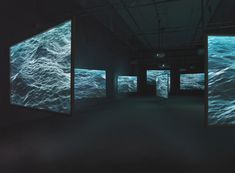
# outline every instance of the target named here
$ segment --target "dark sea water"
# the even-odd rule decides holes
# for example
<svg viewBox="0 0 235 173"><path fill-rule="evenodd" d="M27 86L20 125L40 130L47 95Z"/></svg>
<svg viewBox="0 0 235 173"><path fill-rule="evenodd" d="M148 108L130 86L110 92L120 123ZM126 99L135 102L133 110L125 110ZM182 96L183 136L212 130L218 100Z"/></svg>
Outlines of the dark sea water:
<svg viewBox="0 0 235 173"><path fill-rule="evenodd" d="M11 72L10 76L11 86L11 103L17 105L34 108L64 113L70 113L70 98L71 54L71 22L69 21L31 38L15 45L10 48L10 56Z"/></svg>
<svg viewBox="0 0 235 173"><path fill-rule="evenodd" d="M118 93L122 93L137 92L137 77L135 76L118 76Z"/></svg>
<svg viewBox="0 0 235 173"><path fill-rule="evenodd" d="M170 90L170 70L147 70L147 84L150 85L156 85L156 79L159 75L160 79L162 74L163 76L164 74L168 75L168 93Z"/></svg>
<svg viewBox="0 0 235 173"><path fill-rule="evenodd" d="M208 125L231 125L235 124L235 37L223 36L209 36L208 39Z"/></svg>
<svg viewBox="0 0 235 173"><path fill-rule="evenodd" d="M106 95L106 72L102 70L95 70L81 69L75 68L75 99L95 98L101 97L105 97Z"/></svg>
<svg viewBox="0 0 235 173"><path fill-rule="evenodd" d="M159 73L156 79L156 90L157 96L163 97L164 98L168 98L169 86L169 74L167 74L164 72L163 71L160 75Z"/></svg>
<svg viewBox="0 0 235 173"><path fill-rule="evenodd" d="M180 77L180 89L183 90L204 90L205 88L205 77L204 73L196 73L194 74L181 74Z"/></svg>

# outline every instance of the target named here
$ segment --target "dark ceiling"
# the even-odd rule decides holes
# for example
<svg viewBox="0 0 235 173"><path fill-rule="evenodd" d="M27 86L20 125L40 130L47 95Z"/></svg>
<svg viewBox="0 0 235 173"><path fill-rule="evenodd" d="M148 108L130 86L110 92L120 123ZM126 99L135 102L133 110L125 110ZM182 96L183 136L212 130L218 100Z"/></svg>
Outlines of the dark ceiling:
<svg viewBox="0 0 235 173"><path fill-rule="evenodd" d="M83 8L86 13L93 14L108 27L124 42L134 49L136 53L134 60L144 59L147 64L155 61L154 57L157 53L163 51L167 53L163 61L171 63L185 62L185 66L195 63L200 64L202 69L204 66L205 49L204 51L206 33L226 32L231 32L234 27L234 15L232 15L235 8L235 1L231 0L224 1L220 0L95 0L84 0L79 3ZM225 31L226 27L230 30Z"/></svg>
<svg viewBox="0 0 235 173"><path fill-rule="evenodd" d="M13 37L17 40L24 36L20 34L22 30L33 30L36 32L45 25L50 24L54 20L75 15L82 16L93 15L112 31L121 41L137 52L135 56L138 58L149 57L160 50L168 51L170 56L183 56L191 57L190 61L197 56L200 48L203 48L206 33L215 32L222 32L226 31L231 32L235 25L235 15L232 15L235 8L235 0L176 0L92 0L48 1L44 0L38 1L34 0L28 1L23 1L9 0L1 4L1 17L4 24L1 28L3 37L8 41L9 45L16 40L9 39ZM187 53L179 53L179 50L185 50Z"/></svg>
<svg viewBox="0 0 235 173"><path fill-rule="evenodd" d="M218 5L219 0L210 1L192 0L144 0L146 1L131 0L125 1L121 0L112 1L113 6L116 8L120 15L128 24L134 33L144 44L146 48L151 49L172 49L179 48L191 45L196 44L201 40L201 34L197 31L201 30L202 24L202 19L201 17L203 10L207 13L205 19L206 24L210 19ZM204 7L202 10L202 3L202 2ZM208 10L210 7L210 13Z"/></svg>
<svg viewBox="0 0 235 173"><path fill-rule="evenodd" d="M214 25L210 22L213 17L215 12L221 3L221 0L99 0L97 1L87 0L80 3L88 12L97 13L99 17L103 14L110 15L111 17L114 9L117 13L128 26L130 30L129 34L129 38L134 36L143 43L142 49L154 50L163 49L175 49L184 47L184 48L196 45L201 45L203 40L203 28L209 25ZM116 17L112 19L115 21Z"/></svg>

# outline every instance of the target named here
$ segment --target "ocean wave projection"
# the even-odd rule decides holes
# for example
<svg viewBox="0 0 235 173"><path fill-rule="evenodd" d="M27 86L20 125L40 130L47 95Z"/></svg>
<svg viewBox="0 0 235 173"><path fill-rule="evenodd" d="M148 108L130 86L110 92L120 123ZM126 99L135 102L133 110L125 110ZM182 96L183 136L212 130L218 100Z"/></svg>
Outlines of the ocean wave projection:
<svg viewBox="0 0 235 173"><path fill-rule="evenodd" d="M68 21L47 31L15 45L10 48L10 59L11 71L10 75L11 87L11 103L17 105L39 109L63 113L70 113L71 68L71 21Z"/></svg>
<svg viewBox="0 0 235 173"><path fill-rule="evenodd" d="M162 75L167 74L169 78L168 81L168 93L170 90L170 70L147 70L147 85L156 85L156 79L157 77Z"/></svg>
<svg viewBox="0 0 235 173"><path fill-rule="evenodd" d="M106 95L106 72L103 70L97 70L81 69L75 68L75 91L74 89L75 95L75 99L77 99L94 98L105 97Z"/></svg>
<svg viewBox="0 0 235 173"><path fill-rule="evenodd" d="M158 75L156 79L156 90L157 96L165 98L168 98L169 86L169 74L167 74L164 72L163 72L159 74Z"/></svg>
<svg viewBox="0 0 235 173"><path fill-rule="evenodd" d="M205 88L205 83L204 85L205 80L205 76L204 73L197 73L193 74L181 74L180 77L180 89L183 90L204 90Z"/></svg>
<svg viewBox="0 0 235 173"><path fill-rule="evenodd" d="M234 125L235 123L235 75L234 77L235 71L235 37L227 36L208 36L208 125Z"/></svg>
<svg viewBox="0 0 235 173"><path fill-rule="evenodd" d="M135 76L118 76L118 93L124 93L137 92L137 77Z"/></svg>

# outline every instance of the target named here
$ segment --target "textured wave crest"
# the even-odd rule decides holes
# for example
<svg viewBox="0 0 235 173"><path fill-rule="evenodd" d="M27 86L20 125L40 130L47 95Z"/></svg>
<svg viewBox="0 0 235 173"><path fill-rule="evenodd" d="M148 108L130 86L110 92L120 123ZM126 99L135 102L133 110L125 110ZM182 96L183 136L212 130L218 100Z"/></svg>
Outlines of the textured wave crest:
<svg viewBox="0 0 235 173"><path fill-rule="evenodd" d="M71 23L70 21L41 34L37 35L32 38L11 47L10 53L11 59L11 103L22 106L58 112L62 112L66 113L70 112L70 93L71 59Z"/></svg>
<svg viewBox="0 0 235 173"><path fill-rule="evenodd" d="M168 80L168 93L170 90L170 70L147 70L147 84L150 85L156 85L156 78L160 77L161 79L161 75L165 75L164 74L168 75L169 79Z"/></svg>
<svg viewBox="0 0 235 173"><path fill-rule="evenodd" d="M102 70L97 70L79 69L75 69L75 99L94 98L105 97L106 95L106 72Z"/></svg>
<svg viewBox="0 0 235 173"><path fill-rule="evenodd" d="M205 76L204 73L198 73L194 74L181 74L180 77L180 89L185 90L204 90L205 86L204 82L205 80L204 81Z"/></svg>
<svg viewBox="0 0 235 173"><path fill-rule="evenodd" d="M137 92L137 77L135 76L118 76L118 92L121 93L136 92Z"/></svg>
<svg viewBox="0 0 235 173"><path fill-rule="evenodd" d="M208 40L208 99L208 122L210 125L214 125L218 124L223 125L230 125L235 124L235 80L234 76L235 72L235 37L221 36L210 36Z"/></svg>
<svg viewBox="0 0 235 173"><path fill-rule="evenodd" d="M164 98L168 98L169 84L169 75L164 72L163 71L160 75L159 73L156 79L156 86L157 96L163 97Z"/></svg>

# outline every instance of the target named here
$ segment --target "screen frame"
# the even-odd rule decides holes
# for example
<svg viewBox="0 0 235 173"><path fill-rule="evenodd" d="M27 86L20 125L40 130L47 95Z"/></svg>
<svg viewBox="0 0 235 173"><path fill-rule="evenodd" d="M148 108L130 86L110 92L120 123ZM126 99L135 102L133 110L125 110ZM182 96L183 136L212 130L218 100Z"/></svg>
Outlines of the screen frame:
<svg viewBox="0 0 235 173"><path fill-rule="evenodd" d="M209 125L208 122L208 91L208 61L209 59L208 54L209 56L208 50L208 46L209 46L208 42L208 38L211 36L228 36L235 37L235 32L234 34L224 33L219 32L217 33L207 33L205 39L205 45L206 47L204 63L205 65L205 96L204 101L205 99L204 113L205 117L204 118L204 127L219 128L234 128L235 126L235 125L223 124L217 124Z"/></svg>
<svg viewBox="0 0 235 173"><path fill-rule="evenodd" d="M205 84L206 76L205 78L206 74L207 73L201 72L195 72L191 73L185 72L187 73L180 73L180 86L179 87L180 91L205 91ZM190 75L195 74L204 74L204 89L181 89L181 75L187 75L188 74Z"/></svg>
<svg viewBox="0 0 235 173"><path fill-rule="evenodd" d="M85 68L75 67L74 65L74 73L73 71L74 77L72 78L74 78L73 82L74 80L73 87L74 87L73 89L73 93L74 99L73 97L74 104L76 104L75 102L86 100L102 99L107 98L108 96L107 88L108 84L107 79L107 70L103 68L104 69L97 69ZM75 84L75 69L88 70L93 71L91 70L98 71L104 71L105 73L105 78L106 76L105 83L105 95L106 96L102 97L86 98L78 99L75 98L75 86L74 88ZM75 108L75 105L74 106Z"/></svg>
<svg viewBox="0 0 235 173"><path fill-rule="evenodd" d="M74 42L75 44L74 36L76 32L75 31L74 23L75 21L75 17L68 17L70 18L66 18L62 21L57 22L50 26L37 33L33 34L32 34L26 38L19 41L15 42L8 47L8 57L9 62L8 65L9 71L8 80L9 86L8 95L9 101L8 99L8 104L11 109L17 110L21 110L26 112L26 110L29 112L33 113L34 112L51 113L49 114L57 115L68 116L68 117L72 116L72 115L74 111L73 101L74 95L72 91L74 90L73 81L74 83L74 59L75 53L74 55L75 46ZM70 67L70 110L68 113L64 112L59 112L51 110L41 109L34 107L29 107L21 105L18 105L11 102L11 86L12 88L11 79L11 69L12 71L11 64L11 48L16 45L28 40L39 35L49 31L54 28L59 26L70 21L71 23L71 45L70 50L71 48Z"/></svg>
<svg viewBox="0 0 235 173"><path fill-rule="evenodd" d="M161 69L163 68L159 68L157 69L145 69L145 74L146 76L145 81L145 85L146 87L150 87L154 86L155 90L155 96L157 91L156 89L157 85L156 84L156 78L155 81L155 85L148 84L148 71L169 71L168 76L169 80L168 83L169 81L168 86L168 99L172 92L171 89L172 91L172 70L169 68ZM170 86L169 84L170 82ZM157 79L157 76L156 77Z"/></svg>
<svg viewBox="0 0 235 173"><path fill-rule="evenodd" d="M146 79L145 83L147 84L145 85L152 86L147 83L148 82L147 78L148 80L148 74L147 76L148 71L169 71L169 77L171 81L171 72L172 74L171 68L167 68L163 69L159 68L155 69L157 68L146 68L145 71Z"/></svg>
<svg viewBox="0 0 235 173"><path fill-rule="evenodd" d="M167 86L167 97L165 97L158 95L158 92L156 92L156 96L161 98L168 99L169 97L169 91L170 93L169 88L170 74L163 74L163 76L167 76L167 80L168 79L166 84ZM157 87L158 85L156 85L156 91L158 91ZM155 83L157 84L157 82ZM157 78L156 79L157 81Z"/></svg>
<svg viewBox="0 0 235 173"><path fill-rule="evenodd" d="M137 94L138 92L138 75L117 75L116 78L116 82L117 86L116 89L117 95L124 95L133 94ZM136 83L137 81L136 87L136 91L134 92L119 92L118 85L118 77L121 77L119 76L124 77L136 77Z"/></svg>

